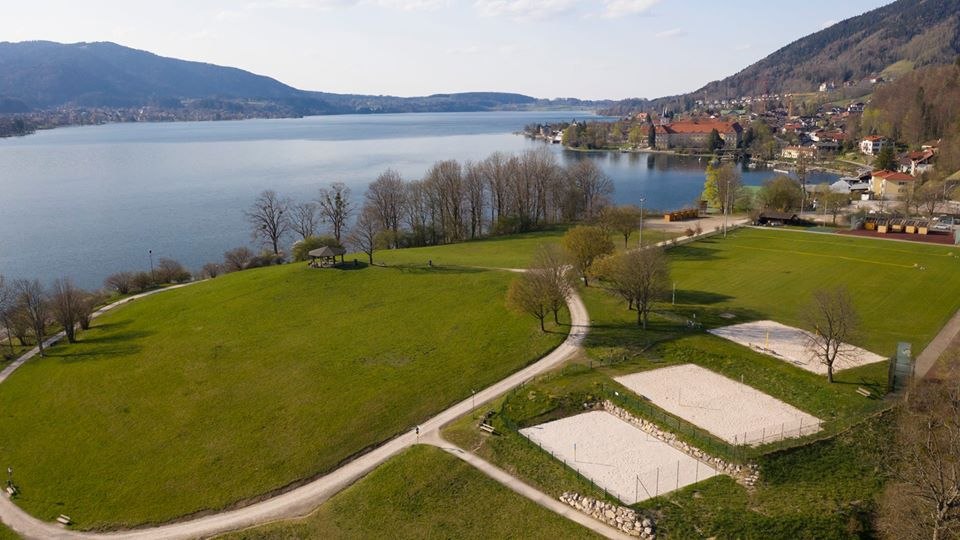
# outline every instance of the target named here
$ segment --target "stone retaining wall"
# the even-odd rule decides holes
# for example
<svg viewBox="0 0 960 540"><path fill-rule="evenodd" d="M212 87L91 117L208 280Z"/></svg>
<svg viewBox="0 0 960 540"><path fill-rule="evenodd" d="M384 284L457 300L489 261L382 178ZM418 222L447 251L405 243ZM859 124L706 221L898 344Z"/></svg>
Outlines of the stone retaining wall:
<svg viewBox="0 0 960 540"><path fill-rule="evenodd" d="M630 508L616 505L571 492L565 492L559 497L560 501L594 518L631 536L635 536L644 540L655 540L654 522L651 518L642 516L636 511Z"/></svg>

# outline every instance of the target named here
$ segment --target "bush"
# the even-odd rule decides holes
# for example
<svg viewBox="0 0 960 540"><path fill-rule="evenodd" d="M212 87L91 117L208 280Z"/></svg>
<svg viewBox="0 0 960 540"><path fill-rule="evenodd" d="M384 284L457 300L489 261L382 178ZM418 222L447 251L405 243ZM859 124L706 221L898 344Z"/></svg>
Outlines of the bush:
<svg viewBox="0 0 960 540"><path fill-rule="evenodd" d="M155 287L157 283L150 272L139 272L133 275L131 292L142 292Z"/></svg>
<svg viewBox="0 0 960 540"><path fill-rule="evenodd" d="M204 265L201 270L200 274L202 278L209 278L211 279L216 277L223 272L223 266L218 263L212 263L212 262Z"/></svg>
<svg viewBox="0 0 960 540"><path fill-rule="evenodd" d="M342 248L342 245L334 238L330 236L310 236L305 239L295 243L292 250L293 261L299 262L309 260L308 252L315 249L326 246Z"/></svg>
<svg viewBox="0 0 960 540"><path fill-rule="evenodd" d="M178 261L167 258L161 258L154 274L157 283L183 283L191 280L191 274Z"/></svg>
<svg viewBox="0 0 960 540"><path fill-rule="evenodd" d="M264 251L259 255L251 259L249 263L246 266L247 269L257 268L282 264L286 263L284 254L275 254L268 251Z"/></svg>
<svg viewBox="0 0 960 540"><path fill-rule="evenodd" d="M129 293L133 287L134 274L130 272L119 272L107 277L104 282L105 288L115 291L119 294L124 295Z"/></svg>
<svg viewBox="0 0 960 540"><path fill-rule="evenodd" d="M223 272L233 272L243 270L248 267L249 264L255 255L249 248L242 246L228 251L224 253Z"/></svg>

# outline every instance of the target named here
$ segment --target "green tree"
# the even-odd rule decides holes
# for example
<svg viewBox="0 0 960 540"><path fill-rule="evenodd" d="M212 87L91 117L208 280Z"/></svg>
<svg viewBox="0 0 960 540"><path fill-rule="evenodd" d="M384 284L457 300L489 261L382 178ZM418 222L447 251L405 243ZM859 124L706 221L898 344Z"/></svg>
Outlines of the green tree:
<svg viewBox="0 0 960 540"><path fill-rule="evenodd" d="M624 239L624 248L628 246L629 238L632 234L640 225L641 213L640 209L633 205L623 205L617 206L606 207L601 216L601 221L603 226L614 232L621 234Z"/></svg>
<svg viewBox="0 0 960 540"><path fill-rule="evenodd" d="M704 198L710 205L723 211L731 210L742 189L742 184L740 172L731 162L718 167L714 163L710 163L705 171Z"/></svg>
<svg viewBox="0 0 960 540"><path fill-rule="evenodd" d="M647 247L642 249L627 251L616 255L605 257L597 262L595 273L608 283L610 291L628 302L628 307L633 306L637 311L637 325L646 330L649 313L654 302L663 297L668 289L670 280L667 259L662 249L658 247Z"/></svg>
<svg viewBox="0 0 960 540"><path fill-rule="evenodd" d="M716 150L721 148L724 146L724 142L719 133L717 129L712 129L708 137L708 148L711 150Z"/></svg>
<svg viewBox="0 0 960 540"><path fill-rule="evenodd" d="M896 164L894 148L892 144L885 144L877 154L873 162L873 168L881 170L894 170Z"/></svg>
<svg viewBox="0 0 960 540"><path fill-rule="evenodd" d="M801 188L798 182L789 176L783 175L779 175L769 180L765 181L757 195L757 201L761 209L766 210L787 211L799 207L801 200Z"/></svg>
<svg viewBox="0 0 960 540"><path fill-rule="evenodd" d="M535 273L525 272L510 283L507 293L507 305L518 312L529 314L538 320L541 331L545 332L544 320L549 312L549 303L548 292L541 277Z"/></svg>
<svg viewBox="0 0 960 540"><path fill-rule="evenodd" d="M561 239L561 243L569 258L573 267L582 279L585 286L589 286L588 279L588 273L594 261L603 256L614 252L614 245L607 233L601 227L580 225L569 230Z"/></svg>

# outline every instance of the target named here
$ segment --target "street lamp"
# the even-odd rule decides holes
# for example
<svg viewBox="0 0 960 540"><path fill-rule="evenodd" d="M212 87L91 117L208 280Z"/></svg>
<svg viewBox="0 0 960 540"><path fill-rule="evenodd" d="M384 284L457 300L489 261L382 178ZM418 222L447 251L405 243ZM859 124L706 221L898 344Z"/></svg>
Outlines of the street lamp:
<svg viewBox="0 0 960 540"><path fill-rule="evenodd" d="M152 254L152 249L147 251L148 252L150 263L151 279L155 280L154 269Z"/></svg>
<svg viewBox="0 0 960 540"><path fill-rule="evenodd" d="M639 245L638 247L642 248L643 244L642 245L643 222L644 217L643 212L643 205L645 201L645 197L639 197L640 214L639 237Z"/></svg>

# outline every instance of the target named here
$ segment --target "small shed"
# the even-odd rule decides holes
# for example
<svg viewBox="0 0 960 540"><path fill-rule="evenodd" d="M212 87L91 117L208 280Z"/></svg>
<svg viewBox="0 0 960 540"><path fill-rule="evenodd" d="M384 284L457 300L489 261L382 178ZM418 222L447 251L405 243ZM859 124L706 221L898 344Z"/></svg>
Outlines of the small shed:
<svg viewBox="0 0 960 540"><path fill-rule="evenodd" d="M331 266L335 265L337 256L341 257L341 263L344 262L343 258L346 251L343 247L329 246L324 246L310 251L307 253L311 258L310 266L314 267Z"/></svg>

